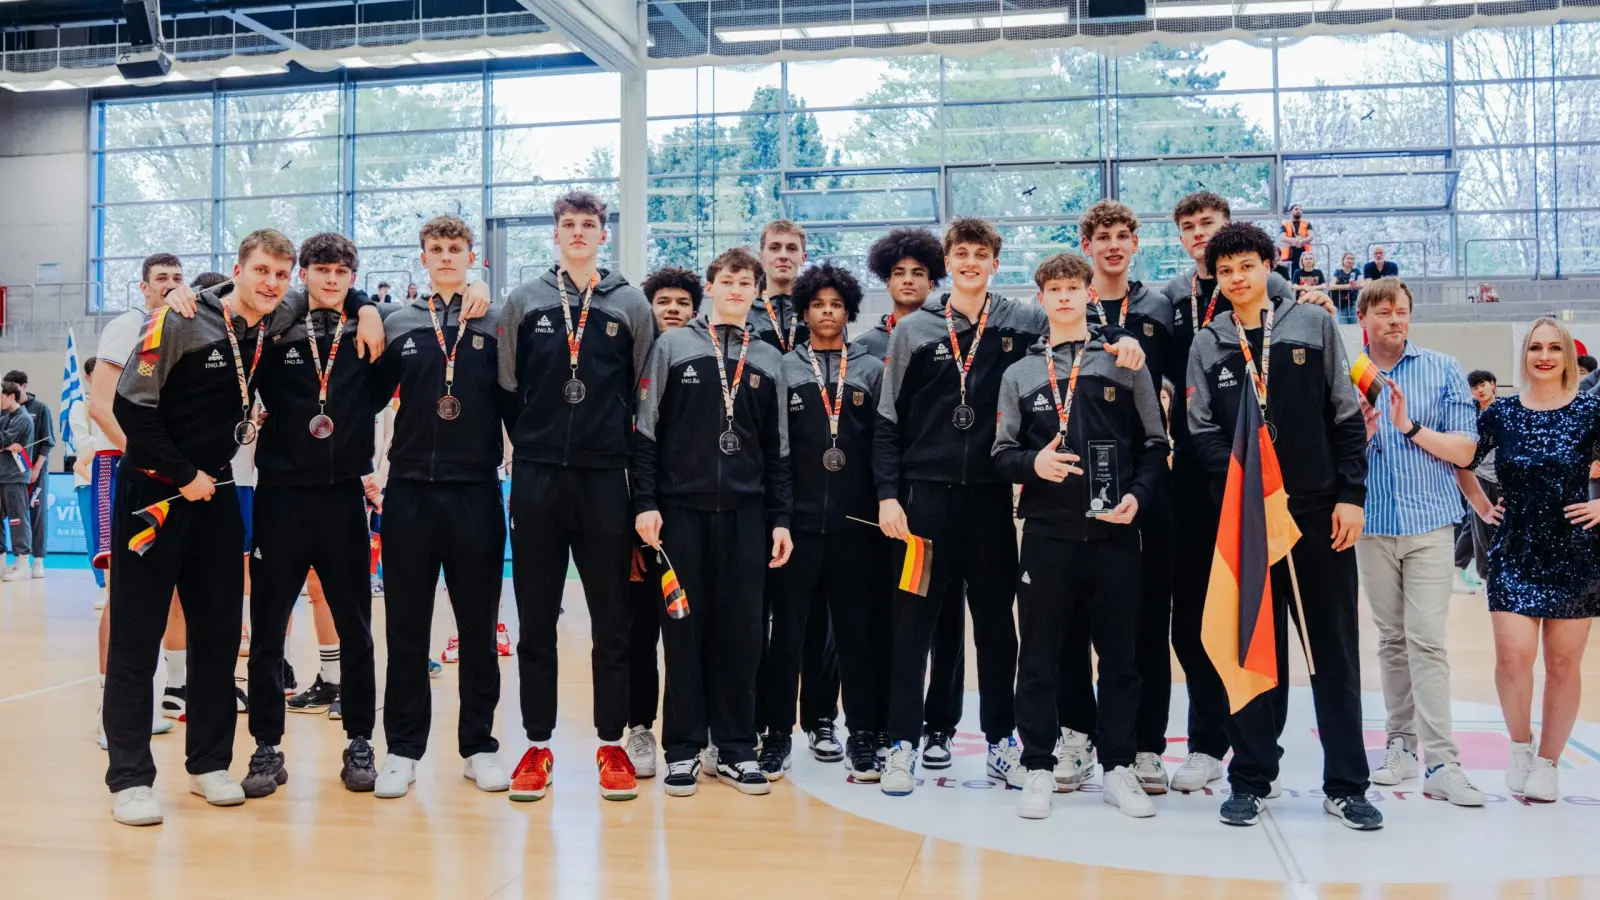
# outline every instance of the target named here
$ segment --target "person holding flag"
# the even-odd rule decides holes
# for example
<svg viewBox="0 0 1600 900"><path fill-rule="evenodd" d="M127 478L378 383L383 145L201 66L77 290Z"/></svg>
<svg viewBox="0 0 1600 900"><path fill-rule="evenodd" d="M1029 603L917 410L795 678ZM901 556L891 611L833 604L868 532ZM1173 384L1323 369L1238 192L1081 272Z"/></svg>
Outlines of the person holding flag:
<svg viewBox="0 0 1600 900"><path fill-rule="evenodd" d="M47 468L50 453L56 443L54 419L47 406L29 391L29 378L22 370L11 370L3 379L17 384L26 396L22 406L33 421L33 435L25 450L29 468L28 487L28 520L31 533L32 578L45 578L46 536L46 514L49 507Z"/></svg>
<svg viewBox="0 0 1600 900"><path fill-rule="evenodd" d="M1367 470L1365 429L1334 318L1300 303L1269 297L1267 283L1275 250L1271 237L1254 225L1231 223L1209 239L1206 262L1233 308L1219 315L1195 337L1188 364L1188 422L1197 454L1222 510L1202 625L1202 642L1224 686L1230 711L1226 730L1235 751L1228 772L1232 793L1221 808L1221 821L1231 825L1254 825L1279 773L1279 739L1288 707L1287 629L1292 608L1307 655L1324 759L1324 810L1352 829L1380 829L1383 815L1366 800L1369 770L1363 743L1357 616L1357 567L1353 548L1363 529Z"/></svg>
<svg viewBox="0 0 1600 900"><path fill-rule="evenodd" d="M11 548L17 562L0 577L5 583L31 579L30 563L32 533L29 515L28 489L31 467L30 447L34 441L34 422L22 404L26 395L21 385L9 379L0 382L0 507L10 531Z"/></svg>

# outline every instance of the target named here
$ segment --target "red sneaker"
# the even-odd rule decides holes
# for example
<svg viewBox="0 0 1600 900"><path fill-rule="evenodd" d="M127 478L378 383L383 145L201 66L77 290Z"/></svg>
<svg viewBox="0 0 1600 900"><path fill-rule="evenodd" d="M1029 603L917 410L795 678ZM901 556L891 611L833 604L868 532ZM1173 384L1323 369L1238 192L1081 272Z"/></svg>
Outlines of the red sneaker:
<svg viewBox="0 0 1600 900"><path fill-rule="evenodd" d="M512 646L509 633L504 623L499 623L497 627L496 644L496 648L497 652L500 657L508 657L512 656Z"/></svg>
<svg viewBox="0 0 1600 900"><path fill-rule="evenodd" d="M637 783L635 767L625 751L621 746L607 744L599 747L596 758L599 771L600 796L608 800L631 800L637 797Z"/></svg>
<svg viewBox="0 0 1600 900"><path fill-rule="evenodd" d="M447 644L445 649L441 655L441 662L446 663L455 663L459 662L459 637L453 636L447 640Z"/></svg>
<svg viewBox="0 0 1600 900"><path fill-rule="evenodd" d="M536 801L543 798L548 790L550 774L553 768L553 755L548 748L529 747L515 768L511 779L510 800L520 802Z"/></svg>

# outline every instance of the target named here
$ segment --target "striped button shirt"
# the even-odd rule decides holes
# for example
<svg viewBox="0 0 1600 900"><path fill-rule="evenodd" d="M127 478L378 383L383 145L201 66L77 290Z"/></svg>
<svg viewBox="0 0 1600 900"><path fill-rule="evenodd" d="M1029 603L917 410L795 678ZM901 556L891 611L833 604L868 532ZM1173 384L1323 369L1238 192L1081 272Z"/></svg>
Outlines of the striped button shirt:
<svg viewBox="0 0 1600 900"><path fill-rule="evenodd" d="M1367 447L1369 470L1365 506L1366 534L1400 536L1422 534L1454 523L1462 517L1462 504L1454 476L1455 466L1430 454L1406 438L1388 419L1389 390L1379 397L1378 429ZM1460 363L1448 355L1420 348L1408 342L1398 363L1383 374L1398 383L1407 400L1407 414L1413 422L1442 433L1462 434L1477 439L1477 410Z"/></svg>

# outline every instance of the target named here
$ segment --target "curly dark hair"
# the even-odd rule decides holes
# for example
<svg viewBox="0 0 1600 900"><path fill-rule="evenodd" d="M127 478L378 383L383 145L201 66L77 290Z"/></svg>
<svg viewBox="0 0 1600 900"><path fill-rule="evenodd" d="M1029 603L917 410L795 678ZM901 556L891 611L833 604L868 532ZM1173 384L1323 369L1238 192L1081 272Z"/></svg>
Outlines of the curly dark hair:
<svg viewBox="0 0 1600 900"><path fill-rule="evenodd" d="M943 247L938 237L925 229L913 227L901 227L891 230L888 234L874 242L869 249L867 261L869 270L886 284L891 276L894 268L902 259L911 258L927 269L931 285L937 285L946 275Z"/></svg>
<svg viewBox="0 0 1600 900"><path fill-rule="evenodd" d="M680 267L665 267L653 273L644 281L641 289L647 300L653 304L657 292L664 288L676 288L684 290L689 294L693 311L699 313L703 298L703 286L697 275L688 269Z"/></svg>
<svg viewBox="0 0 1600 900"><path fill-rule="evenodd" d="M1272 237L1255 224L1235 222L1222 227L1209 241L1206 250L1206 266L1214 275L1219 259L1246 254L1255 254L1270 265L1277 256L1275 243Z"/></svg>
<svg viewBox="0 0 1600 900"><path fill-rule="evenodd" d="M315 234L303 242L300 248L299 264L301 268L308 269L314 265L335 265L342 264L355 272L358 268L358 252L353 242L343 235L333 232Z"/></svg>
<svg viewBox="0 0 1600 900"><path fill-rule="evenodd" d="M796 312L802 314L810 307L816 296L822 289L831 287L838 292L844 303L847 315L847 322L855 322L864 296L858 281L848 269L832 263L822 263L806 270L797 281L793 290L793 298Z"/></svg>

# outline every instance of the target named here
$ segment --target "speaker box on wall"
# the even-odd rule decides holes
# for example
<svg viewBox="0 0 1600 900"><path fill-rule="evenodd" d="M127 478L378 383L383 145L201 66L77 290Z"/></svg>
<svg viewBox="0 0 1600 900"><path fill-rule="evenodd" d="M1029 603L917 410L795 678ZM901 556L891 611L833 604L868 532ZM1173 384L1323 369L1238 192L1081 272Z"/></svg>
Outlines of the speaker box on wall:
<svg viewBox="0 0 1600 900"><path fill-rule="evenodd" d="M1146 0L1088 0L1088 9L1086 18L1090 20L1112 18L1140 18L1146 15Z"/></svg>

